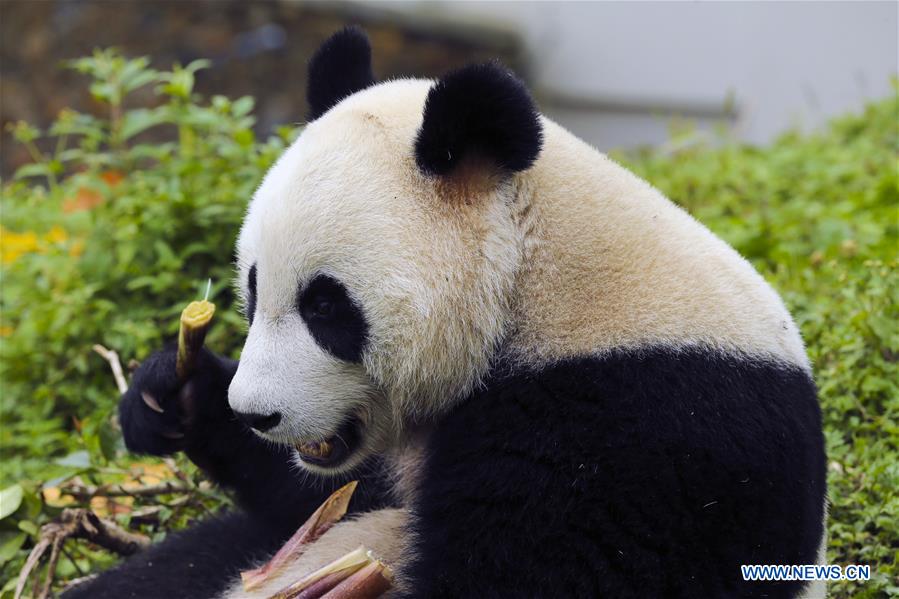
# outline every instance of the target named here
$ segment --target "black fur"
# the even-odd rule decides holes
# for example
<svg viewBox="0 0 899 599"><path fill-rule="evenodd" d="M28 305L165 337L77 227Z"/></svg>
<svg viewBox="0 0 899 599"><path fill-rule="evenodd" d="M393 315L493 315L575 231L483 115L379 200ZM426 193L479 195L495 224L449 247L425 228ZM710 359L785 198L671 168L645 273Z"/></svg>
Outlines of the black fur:
<svg viewBox="0 0 899 599"><path fill-rule="evenodd" d="M307 93L307 101L310 109L308 120L312 121L318 118L343 99L374 84L375 80L371 69L371 50L367 36L360 28L350 26L336 33L323 43L310 60L308 72Z"/></svg>
<svg viewBox="0 0 899 599"><path fill-rule="evenodd" d="M542 127L538 111L524 84L497 62L468 66L446 75L429 90L425 105L422 124L415 143L416 160L420 169L429 175L447 175L465 158L477 154L492 160L499 169L509 172L517 172L530 168L539 154L542 143Z"/></svg>
<svg viewBox="0 0 899 599"><path fill-rule="evenodd" d="M248 274L248 289L246 309L246 316L249 324L252 325L255 313L257 301L257 264L254 263L251 267Z"/></svg>
<svg viewBox="0 0 899 599"><path fill-rule="evenodd" d="M350 362L360 362L368 337L368 323L360 307L349 295L346 289L338 280L326 275L318 275L298 293L297 307L311 334L318 344L337 358Z"/></svg>
<svg viewBox="0 0 899 599"><path fill-rule="evenodd" d="M165 456L181 449L217 483L234 492L240 511L200 523L183 532L171 535L145 552L136 555L100 577L65 594L66 598L95 597L99 599L125 597L179 599L212 597L223 589L227 578L278 548L332 491L351 479L360 481L349 510L356 513L393 505L380 460L371 459L353 472L339 477L319 478L302 472L292 463L288 449L262 440L234 417L227 402L227 390L238 363L203 350L196 373L183 390L175 374L175 345L146 359L134 375L131 386L120 402L120 419L127 448L134 452ZM165 412L156 412L141 397L142 392L150 393Z"/></svg>
<svg viewBox="0 0 899 599"><path fill-rule="evenodd" d="M402 597L663 597L682 598L785 597L796 591L799 583L742 582L740 564L813 564L822 531L825 467L820 414L813 382L805 372L787 366L728 358L699 351L658 350L567 361L530 374L494 375L487 385L442 421L430 441L420 496L414 506L413 564L402 574L413 590Z"/></svg>
<svg viewBox="0 0 899 599"><path fill-rule="evenodd" d="M95 579L77 586L62 595L63 599L199 599L216 597L231 583L238 578L241 570L248 569L278 549L283 540L277 530L245 513L228 513L202 522L184 531L170 535L165 540L136 555Z"/></svg>

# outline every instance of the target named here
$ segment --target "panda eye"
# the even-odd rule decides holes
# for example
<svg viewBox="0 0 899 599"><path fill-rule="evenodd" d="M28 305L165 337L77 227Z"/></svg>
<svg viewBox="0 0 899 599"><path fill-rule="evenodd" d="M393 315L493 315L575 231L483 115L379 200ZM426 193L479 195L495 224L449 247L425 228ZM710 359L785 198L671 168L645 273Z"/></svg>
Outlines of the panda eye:
<svg viewBox="0 0 899 599"><path fill-rule="evenodd" d="M359 362L367 339L368 331L368 324L360 307L349 295L346 289L338 280L326 275L318 275L298 292L297 308L312 336L319 345L336 357L349 362Z"/></svg>
<svg viewBox="0 0 899 599"><path fill-rule="evenodd" d="M246 306L246 315L250 325L252 325L257 301L257 265L254 263L250 269L248 275L248 290Z"/></svg>
<svg viewBox="0 0 899 599"><path fill-rule="evenodd" d="M335 311L335 304L326 298L319 296L314 301L309 311L309 316L316 318L328 318L334 315Z"/></svg>

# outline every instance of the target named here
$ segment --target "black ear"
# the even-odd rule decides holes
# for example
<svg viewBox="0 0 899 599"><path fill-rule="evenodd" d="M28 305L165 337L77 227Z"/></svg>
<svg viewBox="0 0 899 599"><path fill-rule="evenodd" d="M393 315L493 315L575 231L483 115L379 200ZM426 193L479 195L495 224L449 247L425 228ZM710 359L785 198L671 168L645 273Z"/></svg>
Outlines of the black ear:
<svg viewBox="0 0 899 599"><path fill-rule="evenodd" d="M498 63L471 65L446 75L431 88L425 103L423 121L415 143L416 160L420 169L430 175L444 175L450 173L466 155L476 153L494 161L497 168L509 172L525 170L533 164L540 152L542 141L542 128L537 108L523 83Z"/></svg>
<svg viewBox="0 0 899 599"><path fill-rule="evenodd" d="M308 71L307 99L310 109L308 120L316 119L342 100L356 92L371 86L374 82L371 65L371 49L367 36L359 27L349 26L334 34L323 43L310 60Z"/></svg>

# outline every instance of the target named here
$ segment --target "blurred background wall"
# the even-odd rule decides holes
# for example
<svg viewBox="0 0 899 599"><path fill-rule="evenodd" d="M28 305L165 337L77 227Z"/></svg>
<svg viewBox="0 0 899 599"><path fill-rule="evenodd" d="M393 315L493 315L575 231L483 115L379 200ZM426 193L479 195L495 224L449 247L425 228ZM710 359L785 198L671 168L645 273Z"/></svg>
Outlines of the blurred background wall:
<svg viewBox="0 0 899 599"><path fill-rule="evenodd" d="M740 139L763 143L790 126L814 127L835 114L860 108L864 100L895 93L890 81L897 73L898 2L496 2L418 1L401 3L377 2L381 6L434 19L461 19L511 28L521 34L533 84L546 112L602 149L665 141L671 117L685 116L702 124L724 121L731 123Z"/></svg>
<svg viewBox="0 0 899 599"><path fill-rule="evenodd" d="M897 74L899 19L896 2L493 2L425 1L307 2L293 0L0 0L0 119L4 124L21 119L44 126L65 106L91 111L94 107L77 74L59 69L60 61L88 54L94 47L117 46L130 55L148 55L161 67L198 58L211 58L214 66L198 75L198 90L203 94L254 95L258 101L259 132L266 133L279 124L301 122L305 113L305 61L323 39L347 22L366 27L373 41L375 70L378 77L435 76L467 62L498 57L529 81L544 112L601 149L663 143L670 138L672 124L686 119L701 131L723 124L741 139L762 143L790 126L814 127L829 116L859 107L864 100L896 93L889 80ZM5 175L28 158L2 134L2 170Z"/></svg>

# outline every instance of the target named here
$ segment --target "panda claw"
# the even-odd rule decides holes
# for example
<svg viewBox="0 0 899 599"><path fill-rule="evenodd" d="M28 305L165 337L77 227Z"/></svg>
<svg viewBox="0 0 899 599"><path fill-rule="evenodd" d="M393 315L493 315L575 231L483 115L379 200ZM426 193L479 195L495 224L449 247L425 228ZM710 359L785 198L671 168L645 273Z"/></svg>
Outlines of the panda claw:
<svg viewBox="0 0 899 599"><path fill-rule="evenodd" d="M149 408L158 413L164 413L164 410L155 398L149 393L144 391L140 394L143 401Z"/></svg>

